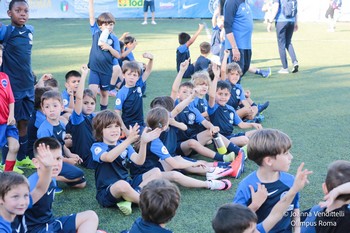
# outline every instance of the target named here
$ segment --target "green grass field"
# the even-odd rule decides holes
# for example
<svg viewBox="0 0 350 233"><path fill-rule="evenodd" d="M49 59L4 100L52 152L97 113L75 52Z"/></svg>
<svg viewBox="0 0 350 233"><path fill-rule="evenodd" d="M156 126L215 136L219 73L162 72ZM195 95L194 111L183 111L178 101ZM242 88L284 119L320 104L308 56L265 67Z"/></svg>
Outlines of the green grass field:
<svg viewBox="0 0 350 233"><path fill-rule="evenodd" d="M350 82L349 45L350 32L348 23L339 23L335 33L326 33L327 25L323 23L300 23L299 30L293 37L293 42L300 65L300 72L295 74L279 75L277 73L281 66L278 53L275 33L267 33L262 22L256 21L253 36L253 64L258 67L271 67L273 72L271 78L265 79L248 73L243 80L244 87L251 90L253 99L258 103L270 100L270 106L264 113L265 117L264 128L277 128L288 134L293 140L292 153L294 157L290 172L294 174L299 163L305 162L305 167L315 172L310 177L310 183L301 193L301 209L306 209L319 202L323 196L321 186L326 173L327 165L334 160L341 159L349 160L350 136L349 116ZM87 19L82 20L64 19L30 20L35 27L33 54L33 69L38 77L45 73L52 73L60 82L60 89L64 88L64 74L71 69L79 69L81 64L87 63L91 44L91 38ZM175 67L175 52L178 45L177 34L183 31L193 34L202 20L196 19L167 19L157 21L158 25L140 26L141 20L116 21L115 31L118 36L127 31L137 38L138 44L134 52L136 59L142 60L141 54L146 51L155 54L154 70L147 84L147 96L144 100L144 112L148 110L149 102L156 96L170 94L172 82L176 74ZM238 180L231 179L233 185L230 191L216 191L180 188L182 195L181 203L176 216L167 226L175 232L211 232L211 220L216 209L222 204L232 201L237 185L242 178ZM136 206L131 216L125 216L117 209L102 209L95 199L94 173L85 169L88 184L85 190L73 190L64 187L64 192L56 197L54 205L54 215L64 215L89 209L96 211L100 219L100 228L110 232L116 232L129 228L134 220L141 214ZM193 61L199 56L199 46L200 42L209 40L204 30L190 49ZM253 162L247 161L244 177L257 168ZM113 100L111 98L109 108L113 108ZM210 26L210 20L204 21Z"/></svg>

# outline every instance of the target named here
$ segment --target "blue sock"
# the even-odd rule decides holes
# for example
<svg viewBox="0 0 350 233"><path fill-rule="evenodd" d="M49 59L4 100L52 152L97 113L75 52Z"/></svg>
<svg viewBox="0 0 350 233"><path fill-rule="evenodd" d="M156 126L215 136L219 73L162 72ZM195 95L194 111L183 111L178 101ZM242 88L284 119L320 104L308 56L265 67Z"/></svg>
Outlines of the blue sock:
<svg viewBox="0 0 350 233"><path fill-rule="evenodd" d="M1 164L5 165L6 158L9 150L8 145L6 142L6 146L5 144L2 148L2 160Z"/></svg>
<svg viewBox="0 0 350 233"><path fill-rule="evenodd" d="M100 104L100 109L101 111L107 109L108 105L104 105Z"/></svg>
<svg viewBox="0 0 350 233"><path fill-rule="evenodd" d="M215 153L214 160L219 161L223 161L223 155L219 154L220 153Z"/></svg>
<svg viewBox="0 0 350 233"><path fill-rule="evenodd" d="M26 135L21 137L19 137L19 143L20 145L19 150L17 156L17 160L20 161L24 159L25 159L26 155L27 148L28 142L28 136Z"/></svg>
<svg viewBox="0 0 350 233"><path fill-rule="evenodd" d="M237 155L240 150L240 147L237 146L231 142L230 142L227 148L229 152L233 152Z"/></svg>

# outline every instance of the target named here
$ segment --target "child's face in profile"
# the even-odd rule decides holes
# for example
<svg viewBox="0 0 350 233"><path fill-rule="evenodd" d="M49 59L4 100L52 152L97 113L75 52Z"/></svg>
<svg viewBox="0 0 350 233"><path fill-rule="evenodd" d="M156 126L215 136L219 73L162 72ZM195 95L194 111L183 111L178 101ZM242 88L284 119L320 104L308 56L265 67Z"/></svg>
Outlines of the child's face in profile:
<svg viewBox="0 0 350 233"><path fill-rule="evenodd" d="M216 97L215 99L217 104L222 105L220 106L225 106L228 101L230 98L230 91L226 88L222 89L217 89L216 93Z"/></svg>
<svg viewBox="0 0 350 233"><path fill-rule="evenodd" d="M139 78L139 73L137 71L127 70L124 74L125 83L126 87L133 87L135 86L137 81Z"/></svg>
<svg viewBox="0 0 350 233"><path fill-rule="evenodd" d="M231 70L228 74L228 80L229 80L231 84L236 84L239 80L240 76L238 71L234 70Z"/></svg>
<svg viewBox="0 0 350 233"><path fill-rule="evenodd" d="M14 218L17 215L23 215L27 208L28 208L29 202L29 189L27 184L20 184L16 186L14 186L8 191L4 197L4 199L0 198L0 202L2 213L6 214L6 216L10 216Z"/></svg>
<svg viewBox="0 0 350 233"><path fill-rule="evenodd" d="M72 77L69 77L65 84L65 86L68 92L73 91L74 95L76 93L78 86L80 82L81 77L74 76L70 76Z"/></svg>
<svg viewBox="0 0 350 233"><path fill-rule="evenodd" d="M292 161L293 157L289 150L285 152L277 155L275 159L272 159L272 166L271 166L273 170L278 171L288 172Z"/></svg>
<svg viewBox="0 0 350 233"><path fill-rule="evenodd" d="M189 87L185 86L183 86L179 88L178 95L179 100L182 101L186 99L186 98L192 94L193 89Z"/></svg>
<svg viewBox="0 0 350 233"><path fill-rule="evenodd" d="M64 107L62 103L57 99L49 98L50 99L45 99L42 104L42 110L43 112L49 120L54 121L58 121L61 113L63 111Z"/></svg>
<svg viewBox="0 0 350 233"><path fill-rule="evenodd" d="M83 102L82 111L85 115L89 115L93 113L95 111L96 103L94 99L89 96L85 95L83 99Z"/></svg>
<svg viewBox="0 0 350 233"><path fill-rule="evenodd" d="M113 32L114 26L116 24L112 23L104 23L100 26L100 30L103 31L104 29L108 29L110 33Z"/></svg>
<svg viewBox="0 0 350 233"><path fill-rule="evenodd" d="M21 26L25 25L29 17L29 7L27 3L23 2L15 2L11 10L8 10L8 15L11 19L12 24L15 26L21 27Z"/></svg>
<svg viewBox="0 0 350 233"><path fill-rule="evenodd" d="M116 123L114 123L107 126L107 127L103 129L103 142L109 145L115 145L118 140L120 136L121 130L120 126Z"/></svg>

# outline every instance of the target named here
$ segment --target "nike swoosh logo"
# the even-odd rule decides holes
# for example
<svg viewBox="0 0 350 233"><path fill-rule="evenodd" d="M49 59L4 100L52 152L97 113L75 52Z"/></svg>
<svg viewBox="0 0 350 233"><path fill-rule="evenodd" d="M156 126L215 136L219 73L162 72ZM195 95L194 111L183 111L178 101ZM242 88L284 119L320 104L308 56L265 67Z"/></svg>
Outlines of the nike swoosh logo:
<svg viewBox="0 0 350 233"><path fill-rule="evenodd" d="M27 31L20 31L19 34L21 35L25 33Z"/></svg>
<svg viewBox="0 0 350 233"><path fill-rule="evenodd" d="M50 195L54 190L55 189L52 189L46 193L48 194L46 195Z"/></svg>
<svg viewBox="0 0 350 233"><path fill-rule="evenodd" d="M14 230L18 233L20 232L20 230L21 226L18 226L18 228Z"/></svg>
<svg viewBox="0 0 350 233"><path fill-rule="evenodd" d="M102 85L102 88L105 88L109 86L110 85Z"/></svg>
<svg viewBox="0 0 350 233"><path fill-rule="evenodd" d="M62 130L58 132L57 133L58 136L62 131Z"/></svg>
<svg viewBox="0 0 350 233"><path fill-rule="evenodd" d="M182 7L184 8L182 9L186 9L185 10L197 5L199 4L197 3L187 5L184 3Z"/></svg>
<svg viewBox="0 0 350 233"><path fill-rule="evenodd" d="M279 189L275 190L267 194L267 196L269 196L277 192L278 190Z"/></svg>

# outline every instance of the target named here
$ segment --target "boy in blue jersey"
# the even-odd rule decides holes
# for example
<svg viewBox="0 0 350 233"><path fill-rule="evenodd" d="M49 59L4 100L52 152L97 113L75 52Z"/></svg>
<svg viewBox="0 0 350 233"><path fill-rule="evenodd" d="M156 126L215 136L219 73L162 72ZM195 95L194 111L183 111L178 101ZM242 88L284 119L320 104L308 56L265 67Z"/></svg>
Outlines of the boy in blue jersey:
<svg viewBox="0 0 350 233"><path fill-rule="evenodd" d="M211 53L216 56L220 56L220 55L222 52L222 39L223 35L222 34L224 26L224 16L222 15L220 15L220 11L219 6L215 11L212 17L212 28L211 45Z"/></svg>
<svg viewBox="0 0 350 233"><path fill-rule="evenodd" d="M52 172L50 176L50 181L43 196L25 212L26 226L29 232L87 232L96 233L98 225L98 217L94 211L90 210L67 216L55 218L53 215L52 206L54 200L56 183L55 178L61 173L62 167L62 151L61 144L55 138L49 137L45 137L37 140L34 145L34 153L36 157L38 153L37 149L40 144L44 144L50 152L52 160L54 161L52 167ZM37 172L32 175L28 178L31 191L38 181L38 175L44 165L40 160L34 160L34 163L37 168Z"/></svg>
<svg viewBox="0 0 350 233"><path fill-rule="evenodd" d="M32 164L30 159L26 157L27 139L27 125L34 106L34 78L32 74L31 61L31 55L33 40L33 34L34 28L30 25L25 25L29 17L29 7L27 1L23 0L12 0L9 4L8 16L11 18L11 25L6 26L0 23L0 42L2 42L5 48L3 54L3 63L0 69L9 76L10 81L15 100L15 117L19 134L19 141L20 147L17 156L17 166L22 167L31 166ZM6 152L2 154L7 154Z"/></svg>
<svg viewBox="0 0 350 233"><path fill-rule="evenodd" d="M89 0L89 17L90 27L92 35L92 46L90 52L88 67L90 68L89 87L93 92L96 97L99 87L101 96L100 101L100 109L102 110L107 109L108 104L109 92L113 70L113 65L118 65L114 62L114 58L120 58L120 50L118 38L112 33L115 23L115 19L113 15L109 12L105 12L98 16L97 20L95 20L94 13L94 0ZM108 37L106 41L101 41L100 38L102 31L108 31L109 33Z"/></svg>
<svg viewBox="0 0 350 233"><path fill-rule="evenodd" d="M241 132L237 134L233 134L234 125L236 125L240 128L245 129L254 127L256 129L261 129L262 127L260 124L243 122L236 112L233 107L232 107L227 104L229 100L231 95L230 93L231 89L230 84L225 81L219 81L219 76L220 70L213 64L213 71L215 75L210 88L209 93L209 104L208 111L209 117L213 125L220 127L220 134L230 140L230 142L234 143L235 145L243 147L248 143L250 137L254 131Z"/></svg>
<svg viewBox="0 0 350 233"><path fill-rule="evenodd" d="M290 190L283 195L276 205L274 205L270 213L265 220L257 224L258 218L256 214L250 209L244 205L232 203L225 204L219 208L212 222L212 226L215 232L216 233L230 233L234 228L236 233L261 233L270 232L273 227L280 221L288 209L293 200L300 190L303 189L308 182L308 175L312 173L306 169L302 171L304 164L303 162L299 167L295 177L295 180ZM251 190L254 201L263 201L267 196L267 191L263 184L262 184L256 193L251 186Z"/></svg>
<svg viewBox="0 0 350 233"><path fill-rule="evenodd" d="M180 33L178 36L178 40L180 45L177 49L176 53L177 71L178 72L180 71L180 67L181 63L185 61L190 59L190 53L189 48L195 41L201 32L203 30L204 26L203 24L199 24L198 28L194 35L192 37L188 34L184 32ZM190 78L191 76L194 72L194 65L190 63L186 71L183 76L185 78Z"/></svg>
<svg viewBox="0 0 350 233"><path fill-rule="evenodd" d="M181 195L178 187L174 184L166 180L162 179L158 179L150 182L145 186L141 192L139 205L141 210L142 217L139 217L133 224L129 232L130 233L148 232L151 233L171 233L173 232L165 228L165 226L175 215L178 207L180 203L180 199Z"/></svg>
<svg viewBox="0 0 350 233"><path fill-rule="evenodd" d="M203 70L207 70L208 67L212 60L208 59L208 55L209 57L211 47L209 43L207 42L202 42L200 45L200 54L201 54L197 59L194 66L194 72L200 71Z"/></svg>
<svg viewBox="0 0 350 233"><path fill-rule="evenodd" d="M81 74L77 71L76 70L72 70L68 72L67 72L65 76L65 81L66 79L65 85L66 89L62 91L62 96L64 107L64 112L63 116L68 120L74 108L75 98L76 92L81 78Z"/></svg>
<svg viewBox="0 0 350 233"><path fill-rule="evenodd" d="M261 223L270 213L273 207L292 186L294 181L294 177L286 172L288 171L293 157L290 152L291 144L291 139L281 131L273 129L262 129L254 133L250 139L248 146L248 158L253 161L259 166L258 170L253 172L240 182L233 201L234 203L238 203L247 206L258 215L258 223ZM292 232L292 224L295 232L300 232L299 194L297 194L283 217L273 228L270 232ZM262 188L266 188L265 195L256 195L262 199L254 202L254 192L261 191Z"/></svg>
<svg viewBox="0 0 350 233"><path fill-rule="evenodd" d="M131 145L139 138L139 127L136 123L132 128L130 125L128 137L124 141L119 140L121 132L121 118L117 113L109 110L104 110L96 115L93 120L94 135L97 142L92 145L91 152L94 160L98 163L95 169L96 197L99 204L103 207L114 207L117 205L122 212L126 215L130 215L132 212L131 203L139 203L139 190L150 181L160 176L160 172L157 167L143 174L130 178L126 165L130 161L138 165L142 165L145 161L146 155L146 147L148 142L159 136L160 129L153 130L152 132L143 132L140 141L140 148L139 153L135 152Z"/></svg>
<svg viewBox="0 0 350 233"><path fill-rule="evenodd" d="M59 92L53 91L47 91L42 95L41 102L41 108L46 117L46 120L42 122L42 123L38 129L37 134L38 139L45 137L54 137L61 143L62 147L62 153L65 157L63 159L63 168L57 180L67 183L69 186L77 188L84 188L86 185L86 181L84 177L84 172L80 169L73 165L80 164L83 160L76 154L72 153L66 145L65 146L66 132L65 126L60 120L60 114L63 109L62 97Z"/></svg>
<svg viewBox="0 0 350 233"><path fill-rule="evenodd" d="M85 81L89 70L86 65L82 65L81 70L82 75L76 94L76 102L72 114L68 123L66 127L67 133L71 134L72 138L72 144L71 151L76 154L80 155L82 159L81 165L85 167L93 170L96 166L95 162L93 161L90 149L95 140L93 136L92 130L92 120L95 115L96 98L95 97L90 89L84 89Z"/></svg>
<svg viewBox="0 0 350 233"><path fill-rule="evenodd" d="M134 61L124 63L122 68L123 76L125 81L125 85L118 91L117 97L115 103L115 111L121 116L122 120L122 129L127 135L129 126L133 126L137 123L140 127L140 132L142 132L144 125L142 89L144 86L146 81L151 73L153 65L153 55L149 53L144 53L143 57L149 60L145 70L141 77L141 69L138 63Z"/></svg>

